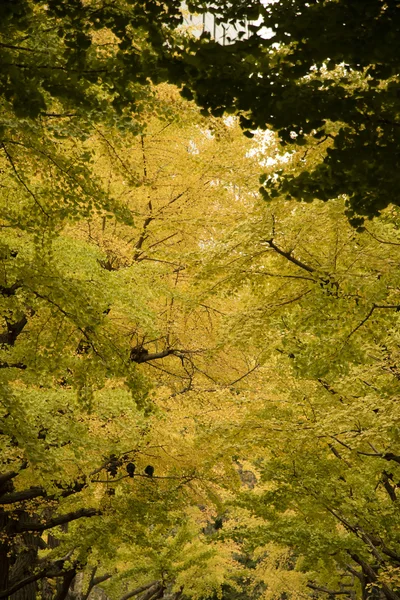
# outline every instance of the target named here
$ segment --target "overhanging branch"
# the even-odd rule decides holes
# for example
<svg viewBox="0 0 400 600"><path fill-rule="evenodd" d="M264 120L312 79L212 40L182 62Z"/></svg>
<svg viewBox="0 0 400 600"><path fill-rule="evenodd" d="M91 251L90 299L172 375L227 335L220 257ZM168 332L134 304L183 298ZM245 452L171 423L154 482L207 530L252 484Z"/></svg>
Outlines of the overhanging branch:
<svg viewBox="0 0 400 600"><path fill-rule="evenodd" d="M129 592L120 598L120 600L129 600L130 598L135 596L147 590L150 590L150 588L155 588L160 585L159 581L156 580L151 582L150 583L139 587Z"/></svg>
<svg viewBox="0 0 400 600"><path fill-rule="evenodd" d="M285 251L278 247L274 242L273 238L265 241L273 250L297 266L306 271L310 273L314 273L316 269L310 266L306 264L298 259L294 257L291 251Z"/></svg>
<svg viewBox="0 0 400 600"><path fill-rule="evenodd" d="M39 532L47 530L73 521L85 517L87 518L100 515L102 511L92 508L86 509L84 508L79 510L62 515L49 520L49 521L43 523L37 522L31 522L18 524L16 529L18 533L26 531L34 531Z"/></svg>

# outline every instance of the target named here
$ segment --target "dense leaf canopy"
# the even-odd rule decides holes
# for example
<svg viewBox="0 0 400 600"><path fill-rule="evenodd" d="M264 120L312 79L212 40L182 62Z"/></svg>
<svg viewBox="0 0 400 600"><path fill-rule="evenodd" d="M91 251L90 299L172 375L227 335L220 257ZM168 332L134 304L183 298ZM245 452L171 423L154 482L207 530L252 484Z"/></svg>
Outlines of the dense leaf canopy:
<svg viewBox="0 0 400 600"><path fill-rule="evenodd" d="M400 241L397 172L399 6L394 1L188 1L183 11L210 11L218 22L240 27L247 20L249 33L222 47L183 21L180 2L104 0L61 1L21 0L0 5L0 597L15 600L86 600L105 593L113 600L217 600L290 600L343 597L353 600L400 599L399 483L400 479L399 390Z"/></svg>
<svg viewBox="0 0 400 600"><path fill-rule="evenodd" d="M358 215L373 217L390 203L399 204L398 196L399 98L398 90L400 23L399 3L395 0L309 1L282 0L274 3L254 2L233 4L227 8L225 2L202 3L233 24L240 17L254 20L250 27L250 37L223 47L209 39L188 40L178 62L181 70L178 79L205 109L215 114L237 111L241 114L242 125L249 130L270 126L278 131L284 144L320 143L328 138L331 142L322 160L311 169L305 169L296 177L284 177L263 187L265 198L274 198L281 192L297 199L308 201L318 198L325 201L344 194L347 198L348 214L356 226L363 221Z"/></svg>
<svg viewBox="0 0 400 600"><path fill-rule="evenodd" d="M98 2L10 0L2 3L0 15L0 34L2 38L0 49L2 97L6 103L10 104L18 117L33 117L54 112L56 104L59 111L78 113L83 122L97 117L104 120L108 107L120 114L134 109L142 94L147 76L157 77L157 54L167 37L168 31L165 25L172 28L182 20L179 10L180 3L176 1L168 2L168 6L157 1L105 3Z"/></svg>

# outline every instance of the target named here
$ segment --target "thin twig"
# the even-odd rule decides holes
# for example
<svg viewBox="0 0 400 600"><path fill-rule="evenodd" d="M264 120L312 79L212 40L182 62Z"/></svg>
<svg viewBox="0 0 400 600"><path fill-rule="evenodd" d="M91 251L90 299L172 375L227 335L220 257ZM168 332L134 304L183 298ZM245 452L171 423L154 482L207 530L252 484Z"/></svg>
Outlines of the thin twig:
<svg viewBox="0 0 400 600"><path fill-rule="evenodd" d="M1 142L0 144L4 151L10 164L11 164L13 170L18 180L28 193L32 197L34 201L43 213L50 219L50 216L44 209L34 193L32 191L27 185L18 172L11 156L5 146L4 142Z"/></svg>

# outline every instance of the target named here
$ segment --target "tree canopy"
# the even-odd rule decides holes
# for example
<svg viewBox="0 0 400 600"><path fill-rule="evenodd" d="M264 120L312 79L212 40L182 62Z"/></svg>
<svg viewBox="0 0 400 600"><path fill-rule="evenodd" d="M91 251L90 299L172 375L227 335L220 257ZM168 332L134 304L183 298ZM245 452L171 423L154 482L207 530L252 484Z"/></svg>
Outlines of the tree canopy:
<svg viewBox="0 0 400 600"><path fill-rule="evenodd" d="M34 118L56 112L73 113L79 115L81 124L96 117L104 121L106 114L112 119L113 112L129 114L137 106L146 86L147 76L157 77L157 52L168 37L168 31L181 21L178 0L166 4L151 0L144 3L123 1L115 3L68 1L17 0L3 2L1 9L1 31L2 97L19 118L29 117Z"/></svg>
<svg viewBox="0 0 400 600"><path fill-rule="evenodd" d="M249 37L223 46L204 36L200 41L188 38L177 61L181 70L177 78L184 86L187 95L193 95L204 109L218 115L224 112L239 112L243 127L248 131L270 127L278 131L283 144L320 144L324 150L323 157L312 169L305 168L297 177L280 175L275 181L263 181L262 193L266 199L275 198L281 193L299 200L312 201L315 197L325 201L344 195L347 199L347 212L354 225L362 225L363 218L376 216L391 203L398 204L398 187L399 104L398 91L400 14L397 0L359 0L345 1L315 0L308 2L291 0L268 3L259 1L246 3L206 2L201 4L227 22L234 23L239 19L252 19Z"/></svg>
<svg viewBox="0 0 400 600"><path fill-rule="evenodd" d="M210 11L218 22L234 26L247 20L249 33L223 46L185 26L179 2L21 0L0 6L0 233L0 597L15 600L86 600L95 598L165 600L289 600L344 597L353 600L400 599L398 382L399 378L399 209L397 199L397 2L188 1L182 10Z"/></svg>

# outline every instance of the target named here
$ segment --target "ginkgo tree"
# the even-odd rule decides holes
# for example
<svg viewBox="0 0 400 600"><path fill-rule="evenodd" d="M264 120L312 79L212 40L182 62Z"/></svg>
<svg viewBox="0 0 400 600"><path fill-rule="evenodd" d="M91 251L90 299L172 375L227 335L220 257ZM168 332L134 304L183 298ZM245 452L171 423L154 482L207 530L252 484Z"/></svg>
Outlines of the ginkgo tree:
<svg viewBox="0 0 400 600"><path fill-rule="evenodd" d="M0 175L1 347L0 598L84 598L102 581L112 598L207 598L247 593L272 599L308 597L399 598L398 480L398 249L398 209L388 208L360 236L343 217L346 197L307 206L289 202L285 192L312 200L317 194L307 174L324 170L346 131L324 121L324 137L307 118L307 137L278 101L257 107L246 102L279 71L269 60L291 67L292 48L277 48L273 58L253 39L222 49L209 42L171 36L180 20L178 3L31 2L27 0L2 6L0 51L4 68L1 108ZM210 98L200 72L210 56L218 59L204 79L225 73L210 106L221 114L233 89L237 108L253 111L242 115L242 126L265 125L264 108L274 107L272 122L290 137L292 150L285 155L273 133L252 132L253 142L241 137L235 119L205 118L172 87L150 83L171 77L191 85L200 100ZM341 80L340 66L329 76L323 68L301 82L301 91L316 90L323 99ZM371 96L369 75L356 69L344 82L346 95L366 85ZM250 15L247 2L221 6L234 19ZM330 181L329 198L351 189L337 185L340 169ZM380 82L379 97L390 100L395 80ZM255 4L271 20L283 5ZM305 16L317 8L342 9L343 2L308 5ZM264 77L243 77L254 72L257 55L263 59ZM262 182L268 203L258 197L260 167L265 173ZM375 19L378 24L394 13L386 5ZM242 47L255 50L251 56L235 64ZM234 63L237 86L226 91ZM189 47L183 71L179 54ZM362 143L363 138L350 132L348 140ZM376 213L374 202L361 206ZM299 195L292 191L302 181Z"/></svg>
<svg viewBox="0 0 400 600"><path fill-rule="evenodd" d="M397 153L399 128L398 70L398 35L400 28L397 0L338 0L334 2L327 0L279 0L275 2L260 0L229 2L223 0L187 1L190 11L210 12L229 32L247 28L247 35L234 35L228 44L222 45L207 35L196 38L184 35L180 45L167 47L170 76L181 85L186 96L194 97L204 110L216 115L226 112L239 114L243 128L250 137L253 129L270 127L279 133L281 144L292 148L306 144L310 137L315 143L331 140L330 150L315 163L304 167L295 177L285 171L279 173L273 182L264 182L263 193L272 198L282 195L309 202L317 198L324 201L335 200L340 194L346 194L346 211L354 226L361 226L365 217L371 218L392 203L398 205Z"/></svg>
<svg viewBox="0 0 400 600"><path fill-rule="evenodd" d="M160 527L160 543L172 536L175 527L197 523L185 515L189 507L200 502L212 506L218 499L217 490L237 486L237 476L229 458L230 447L221 452L218 440L205 433L201 416L220 389L248 374L249 368L240 352L229 368L225 350L217 345L215 333L221 310L201 304L192 282L204 244L213 240L223 225L223 218L211 224L204 207L215 215L224 209L226 222L237 218L237 209L232 210L230 185L246 185L246 151L239 135L221 121L207 122L173 90L165 87L151 93L158 98L158 117L149 108L143 119L143 131L137 136L95 125L91 136L72 140L54 137L54 119L39 144L27 133L18 132L5 144L3 156L2 341L2 511L2 596L35 597L39 584L42 595L64 598L74 580L93 554L104 569L118 545L133 544L149 553L153 528ZM195 387L195 410L181 418L182 405L171 398ZM220 553L209 548L206 537L198 549L193 545L194 556L204 556L204 569ZM182 577L171 570L170 584L185 580L188 596L200 593L181 564ZM223 575L211 580L210 590L219 590ZM222 396L228 412L233 402L228 391ZM230 142L231 156L227 165L226 143ZM208 453L195 451L201 442ZM52 535L46 543L42 535L50 531ZM235 161L239 172L231 176Z"/></svg>
<svg viewBox="0 0 400 600"><path fill-rule="evenodd" d="M393 207L359 235L349 226L344 215L343 198L329 204L295 205L282 198L270 203L256 203L250 217L223 237L211 252L208 265L209 289L235 292L237 300L224 331L242 347L261 356L261 367L253 377L258 379L258 389L247 422L248 435L253 441L254 467L260 475L256 494L248 491L239 502L242 511L231 524L233 539L243 539L261 562L255 571L269 598L298 597L319 593L333 596L398 598L399 541L397 512L399 471L397 334L399 306L397 265L399 244L397 231L398 211ZM312 145L287 157L280 167L295 174L301 171L305 159L311 161L320 147ZM258 519L248 527L239 524L249 510ZM276 165L269 166L271 176Z"/></svg>
<svg viewBox="0 0 400 600"><path fill-rule="evenodd" d="M248 581L267 597L320 593L366 593L375 584L388 598L396 598L396 445L394 397L397 383L395 355L396 277L391 268L396 250L395 213L389 213L360 237L346 224L342 203L294 207L284 200L271 206L256 197L258 160L270 165L271 176L277 164L260 156L261 148L295 172L320 151L319 146L299 150L297 155L281 157L271 135L257 145L241 141L236 128L223 121L205 121L169 87L156 92L165 109L163 120L149 116L144 132L131 138L96 127L90 140L83 140L81 150L90 152L97 185L119 211L99 210L58 221L58 228L29 225L29 209L33 204L6 156L4 180L16 196L23 189L21 225L4 220L4 319L2 370L4 377L3 460L9 465L3 478L4 557L10 553L6 593L35 594L37 581L50 596L66 594L78 572L86 573L79 593L104 580L111 595L178 593L201 598ZM260 483L237 500L241 467L246 461ZM223 513L223 537L216 542L205 533L218 511ZM68 531L57 530L55 547L44 547L43 533L68 524ZM35 172L29 182L43 192L50 174ZM27 153L13 154L14 169L28 168ZM202 588L190 561L204 571L206 586ZM253 567L244 569L240 555L252 555ZM209 507L195 517L190 506Z"/></svg>

